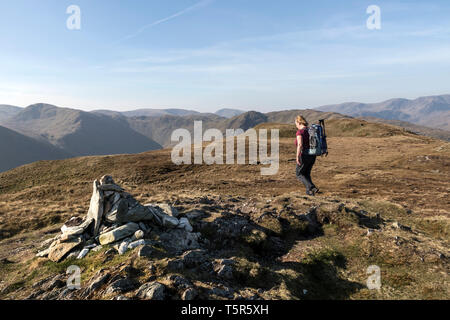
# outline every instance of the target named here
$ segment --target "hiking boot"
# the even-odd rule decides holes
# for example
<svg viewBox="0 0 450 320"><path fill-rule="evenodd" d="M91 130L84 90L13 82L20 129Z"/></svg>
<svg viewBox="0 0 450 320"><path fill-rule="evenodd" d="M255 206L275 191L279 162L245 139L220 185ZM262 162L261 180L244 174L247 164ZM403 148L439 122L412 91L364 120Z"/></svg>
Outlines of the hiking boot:
<svg viewBox="0 0 450 320"><path fill-rule="evenodd" d="M306 191L306 195L311 196L315 196L315 195L314 191L311 190L307 190L309 191Z"/></svg>

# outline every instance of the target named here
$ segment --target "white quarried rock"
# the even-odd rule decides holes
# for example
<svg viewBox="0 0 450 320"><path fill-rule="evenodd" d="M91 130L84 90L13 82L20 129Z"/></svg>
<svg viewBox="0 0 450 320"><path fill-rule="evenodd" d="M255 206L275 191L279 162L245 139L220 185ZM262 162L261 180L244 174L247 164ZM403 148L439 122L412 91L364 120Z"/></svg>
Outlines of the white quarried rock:
<svg viewBox="0 0 450 320"><path fill-rule="evenodd" d="M94 220L93 218L87 218L83 223L78 226L70 227L65 226L67 225L63 225L61 228L61 232L65 235L70 236L75 235L79 235L83 233L89 226Z"/></svg>
<svg viewBox="0 0 450 320"><path fill-rule="evenodd" d="M129 240L127 240L123 241L119 246L118 251L119 254L123 254L128 250L130 242Z"/></svg>
<svg viewBox="0 0 450 320"><path fill-rule="evenodd" d="M135 241L131 242L128 246L128 249L132 250L133 249L137 247L142 245L146 245L146 241L143 239L142 239Z"/></svg>
<svg viewBox="0 0 450 320"><path fill-rule="evenodd" d="M91 251L96 252L102 249L103 246L99 245L95 246L95 247L91 249Z"/></svg>
<svg viewBox="0 0 450 320"><path fill-rule="evenodd" d="M50 251L50 248L48 248L44 250L37 253L36 256L37 257L47 257Z"/></svg>
<svg viewBox="0 0 450 320"><path fill-rule="evenodd" d="M104 200L103 191L99 189L100 187L100 182L96 179L93 184L93 193L91 198L89 210L87 215L87 219L94 219L94 235L95 237L98 233L100 226L103 214L104 204Z"/></svg>
<svg viewBox="0 0 450 320"><path fill-rule="evenodd" d="M144 231L140 230L137 230L132 237L132 241L139 240L144 238Z"/></svg>
<svg viewBox="0 0 450 320"><path fill-rule="evenodd" d="M91 249L84 247L86 248L83 248L77 257L77 259L81 259L85 257L88 253L90 250Z"/></svg>

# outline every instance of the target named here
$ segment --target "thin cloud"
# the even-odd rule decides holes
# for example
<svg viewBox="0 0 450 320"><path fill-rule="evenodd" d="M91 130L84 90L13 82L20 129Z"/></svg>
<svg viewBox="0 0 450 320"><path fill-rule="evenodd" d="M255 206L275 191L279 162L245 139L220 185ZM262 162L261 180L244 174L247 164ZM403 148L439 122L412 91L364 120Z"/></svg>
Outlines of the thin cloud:
<svg viewBox="0 0 450 320"><path fill-rule="evenodd" d="M118 42L122 42L128 40L137 36L146 30L153 27L158 25L169 21L173 19L181 16L195 10L208 5L215 0L203 0L195 4L176 13L162 19L160 19L144 26L134 33L129 35L118 41Z"/></svg>

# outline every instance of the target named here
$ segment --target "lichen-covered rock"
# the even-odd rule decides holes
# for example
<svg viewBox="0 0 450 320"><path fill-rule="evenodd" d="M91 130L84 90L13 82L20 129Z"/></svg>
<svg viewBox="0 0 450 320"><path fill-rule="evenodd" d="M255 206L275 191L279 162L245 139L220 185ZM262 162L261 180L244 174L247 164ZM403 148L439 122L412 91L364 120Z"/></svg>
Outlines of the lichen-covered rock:
<svg viewBox="0 0 450 320"><path fill-rule="evenodd" d="M139 229L139 225L135 223L131 222L130 222L126 224L108 232L104 233L100 235L99 240L100 244L103 245L115 242L125 238L133 234Z"/></svg>
<svg viewBox="0 0 450 320"><path fill-rule="evenodd" d="M118 210L117 215L117 220L119 223L134 222L148 221L153 220L153 213L146 207L142 205L139 204L134 207L125 211L126 210Z"/></svg>
<svg viewBox="0 0 450 320"><path fill-rule="evenodd" d="M127 292L132 290L137 287L138 283L137 281L132 279L127 278L123 278L115 281L110 285L106 291L106 295L118 292L121 293Z"/></svg>
<svg viewBox="0 0 450 320"><path fill-rule="evenodd" d="M86 293L87 295L96 290L106 283L109 279L112 276L108 273L98 272L90 284L86 291Z"/></svg>
<svg viewBox="0 0 450 320"><path fill-rule="evenodd" d="M65 242L61 242L57 241L53 243L49 249L48 256L49 259L53 261L58 262L62 261L65 256L71 251L75 248L81 245L83 241L81 237L77 237Z"/></svg>
<svg viewBox="0 0 450 320"><path fill-rule="evenodd" d="M199 249L197 250L191 250L184 253L181 258L185 267L188 268L193 268L205 262L208 258L206 250L203 250Z"/></svg>
<svg viewBox="0 0 450 320"><path fill-rule="evenodd" d="M105 216L105 220L112 223L123 223L122 218L123 217L125 217L128 211L128 206L127 201L123 199L119 199L112 207L109 212L107 212Z"/></svg>
<svg viewBox="0 0 450 320"><path fill-rule="evenodd" d="M155 300L164 300L165 296L165 287L164 285L160 283L155 281L156 282L150 282L143 285L139 288L136 295L140 298L142 299Z"/></svg>
<svg viewBox="0 0 450 320"><path fill-rule="evenodd" d="M183 229L171 229L165 232L160 235L160 240L163 246L170 251L179 252L183 252L187 250L200 248L199 239L200 241L200 233L193 233L187 232Z"/></svg>

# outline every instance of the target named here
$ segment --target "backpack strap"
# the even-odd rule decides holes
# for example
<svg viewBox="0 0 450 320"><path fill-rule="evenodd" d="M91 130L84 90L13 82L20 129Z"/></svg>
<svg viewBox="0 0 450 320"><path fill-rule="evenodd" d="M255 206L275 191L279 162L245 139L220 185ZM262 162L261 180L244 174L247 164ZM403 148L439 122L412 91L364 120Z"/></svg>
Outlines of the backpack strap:
<svg viewBox="0 0 450 320"><path fill-rule="evenodd" d="M323 133L324 137L326 137L325 126L325 124L324 119L320 119L319 122L320 126L321 125L323 129Z"/></svg>

